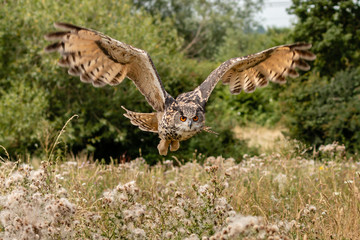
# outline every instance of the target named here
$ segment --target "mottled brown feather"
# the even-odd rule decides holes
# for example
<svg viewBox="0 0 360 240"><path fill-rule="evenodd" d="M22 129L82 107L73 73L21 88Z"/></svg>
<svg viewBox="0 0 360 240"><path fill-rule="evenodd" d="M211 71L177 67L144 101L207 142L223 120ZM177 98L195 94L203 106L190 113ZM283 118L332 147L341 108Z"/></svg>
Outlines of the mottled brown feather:
<svg viewBox="0 0 360 240"><path fill-rule="evenodd" d="M143 113L133 112L129 110L122 106L122 108L127 112L123 115L128 118L133 125L138 126L141 130L146 131L158 133L158 121L157 117L158 113Z"/></svg>
<svg viewBox="0 0 360 240"><path fill-rule="evenodd" d="M198 87L201 93L202 101L207 101L218 81L222 80L223 84L228 85L232 94L239 94L243 89L246 93L255 91L256 88L266 86L269 81L280 83L286 83L286 76L293 77L297 77L298 75L296 68L306 71L310 69L310 66L304 60L312 61L317 57L307 49L311 49L311 44L303 43L294 43L296 44L285 45L274 47L256 54L231 59L223 63L209 75L205 81Z"/></svg>
<svg viewBox="0 0 360 240"><path fill-rule="evenodd" d="M60 66L69 68L68 73L75 76L80 76L80 80L87 83L91 83L96 87L100 87L108 84L113 86L121 83L126 77L130 78L152 107L157 111L164 111L165 107L165 101L167 94L149 55L143 50L131 46L111 38L99 32L66 23L55 23L54 26L67 31L61 32L50 33L44 36L48 40L59 41L45 48L45 51L50 52L58 51L63 57L58 61Z"/></svg>

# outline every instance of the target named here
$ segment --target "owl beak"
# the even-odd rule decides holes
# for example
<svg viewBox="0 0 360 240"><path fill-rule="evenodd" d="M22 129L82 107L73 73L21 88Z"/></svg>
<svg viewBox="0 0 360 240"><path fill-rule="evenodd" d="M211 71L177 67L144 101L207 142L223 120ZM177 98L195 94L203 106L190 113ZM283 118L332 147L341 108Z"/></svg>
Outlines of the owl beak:
<svg viewBox="0 0 360 240"><path fill-rule="evenodd" d="M191 130L192 122L193 121L189 121L188 124L188 125Z"/></svg>

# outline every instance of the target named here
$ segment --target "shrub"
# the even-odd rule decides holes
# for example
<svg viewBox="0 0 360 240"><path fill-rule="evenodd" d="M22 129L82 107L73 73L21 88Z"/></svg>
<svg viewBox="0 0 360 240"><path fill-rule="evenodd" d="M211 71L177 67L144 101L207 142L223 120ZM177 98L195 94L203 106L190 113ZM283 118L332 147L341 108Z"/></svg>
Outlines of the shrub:
<svg viewBox="0 0 360 240"><path fill-rule="evenodd" d="M0 144L4 146L10 152L18 151L20 152L24 152L28 149L35 149L39 146L38 138L41 133L43 124L47 123L46 114L46 110L48 106L48 97L44 89L40 87L30 85L22 81L23 82L12 83L10 88L7 91L0 89L0 95L3 95L0 99Z"/></svg>
<svg viewBox="0 0 360 240"><path fill-rule="evenodd" d="M296 81L292 82L288 90L281 93L281 105L283 113L287 115L284 121L288 127L290 132L290 136L298 138L308 143L317 145L322 144L329 144L334 141L338 141L345 144L350 151L360 151L360 135L358 130L360 126L360 105L359 101L360 93L360 68L337 72L333 78L320 77L315 74L310 75L308 80Z"/></svg>

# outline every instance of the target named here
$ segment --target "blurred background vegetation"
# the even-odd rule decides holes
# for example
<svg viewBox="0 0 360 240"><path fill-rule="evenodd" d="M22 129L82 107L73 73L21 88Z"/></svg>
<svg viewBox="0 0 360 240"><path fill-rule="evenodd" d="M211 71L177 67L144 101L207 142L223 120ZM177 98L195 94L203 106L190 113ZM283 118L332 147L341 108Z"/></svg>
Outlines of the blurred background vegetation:
<svg viewBox="0 0 360 240"><path fill-rule="evenodd" d="M228 89L219 84L213 94L207 107L207 122L220 136L203 133L183 143L179 151L173 155L179 158L187 158L196 153L239 158L245 153L257 153L257 149L234 136L233 127L250 123L272 127L280 125L287 128L286 134L311 145L318 145L338 141L345 144L353 152L358 152L360 148L360 67L360 2L352 0L294 0L288 11L297 17L297 23L290 28L263 28L255 18L255 13L261 11L263 0L244 0L239 5L237 0L214 1L210 0L92 0L86 1L74 0L60 1L24 0L8 1L0 1L0 143L13 156L39 155L48 154L56 136L67 120L75 114L80 115L66 126L66 133L62 135L60 147L75 153L82 151L106 159L113 158L131 159L141 154L151 163L160 158L157 151L158 138L156 134L144 132L135 127L123 116L121 105L138 112L152 112L151 108L129 80L116 87L94 88L67 74L66 70L57 66L58 54L47 55L42 49L48 44L43 38L43 34L54 31L53 23L59 21L72 23L101 31L116 39L148 51L152 58L168 92L174 96L193 89L206 78L208 74L222 62L230 58L250 54L276 45L302 41L311 42L318 59L312 64L312 70L281 86L272 84L251 94L230 95Z"/></svg>

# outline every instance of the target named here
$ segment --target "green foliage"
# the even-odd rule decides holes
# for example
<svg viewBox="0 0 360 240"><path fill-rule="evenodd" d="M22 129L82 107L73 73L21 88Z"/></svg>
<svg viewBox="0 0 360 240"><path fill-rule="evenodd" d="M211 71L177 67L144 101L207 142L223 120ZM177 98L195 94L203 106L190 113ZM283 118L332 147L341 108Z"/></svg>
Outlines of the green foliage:
<svg viewBox="0 0 360 240"><path fill-rule="evenodd" d="M352 66L357 66L360 59L360 55L359 51L360 47L360 17L360 4L359 0L299 0L293 0L293 5L290 7L289 12L296 15L299 21L293 30L292 37L295 41L304 41L313 43L313 49L317 54L317 60L315 64L321 75L330 76L339 71Z"/></svg>
<svg viewBox="0 0 360 240"><path fill-rule="evenodd" d="M291 34L294 41L305 41L313 44L312 50L317 56L313 69L313 73L305 75L300 81L293 81L290 87L280 95L281 107L284 117L284 121L290 130L290 136L314 145L327 144L337 141L344 143L350 151L359 151L359 135L358 131L360 122L359 88L360 82L358 65L360 54L360 31L358 27L360 23L359 17L360 11L359 1L348 0L344 1L335 0L331 1L313 1L293 0L293 4L289 11L297 16L299 20Z"/></svg>
<svg viewBox="0 0 360 240"><path fill-rule="evenodd" d="M207 61L200 62L186 58L179 50L183 44L183 39L179 36L172 20L159 14L151 14L143 10L134 8L129 0L118 1L108 0L104 1L94 0L86 1L74 0L62 2L55 1L24 0L0 2L0 86L3 90L0 97L1 113L8 117L0 120L2 134L0 144L6 146L11 154L20 153L33 150L34 143L40 142L48 152L49 139L54 137L56 130L60 130L68 119L76 113L80 117L66 128L66 133L62 135L62 142L66 143L74 153L84 149L89 153L94 153L96 157L107 158L111 156L116 157L133 158L139 155L139 148L150 163L158 159L157 146L159 140L156 134L144 132L135 127L123 116L122 105L134 111L143 112L152 112L151 108L130 81L126 80L117 87L94 88L93 86L81 83L77 77L69 76L66 70L57 66L58 54L49 55L44 53L43 48L49 43L42 38L44 34L55 30L52 25L56 21L68 22L96 29L117 39L148 51L154 62L167 90L175 97L181 92L193 90L217 65ZM212 144L199 146L201 136L197 136L187 149L185 143L180 156L188 156L198 149L208 155L215 154ZM222 135L222 142L238 142L233 139L232 132ZM216 148L216 153L229 150L225 144ZM207 119L214 119L216 112L210 112ZM218 129L226 129L227 124L220 124ZM35 139L40 135L48 140ZM19 124L11 125L16 120ZM51 136L46 137L47 131ZM217 141L213 137L210 141ZM245 145L241 145L243 150Z"/></svg>
<svg viewBox="0 0 360 240"><path fill-rule="evenodd" d="M230 28L231 29L227 29L226 36L222 45L217 48L216 60L222 62L235 57L244 56L256 53L275 46L280 45L287 43L287 39L289 34L289 29L283 28L269 28L265 33L251 32L247 32L235 30Z"/></svg>
<svg viewBox="0 0 360 240"><path fill-rule="evenodd" d="M254 18L254 14L260 9L263 0L247 0L240 3L236 0L225 0L221 1L203 0L183 0L179 1L169 0L133 0L134 4L137 8L142 8L154 15L159 14L164 18L171 17L174 22L174 26L177 30L179 34L184 40L182 51L188 56L204 59L214 59L215 54L218 47L223 44L228 28L238 32L249 31L257 24Z"/></svg>
<svg viewBox="0 0 360 240"><path fill-rule="evenodd" d="M288 90L282 93L282 109L287 115L285 121L290 130L290 137L299 138L307 143L319 145L324 143L328 144L334 141L338 141L345 144L350 151L360 151L360 135L358 130L360 127L360 105L359 101L360 95L360 69L351 69L351 70L339 72L332 78L320 77L316 74L310 75L308 80L300 81L294 81Z"/></svg>
<svg viewBox="0 0 360 240"><path fill-rule="evenodd" d="M19 151L24 152L28 149L36 149L39 144L38 138L41 134L43 124L46 124L46 111L48 106L47 95L44 89L40 87L31 85L23 81L12 84L8 91L0 90L0 95L2 96L0 99L0 144L4 146L9 152Z"/></svg>

